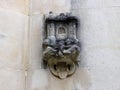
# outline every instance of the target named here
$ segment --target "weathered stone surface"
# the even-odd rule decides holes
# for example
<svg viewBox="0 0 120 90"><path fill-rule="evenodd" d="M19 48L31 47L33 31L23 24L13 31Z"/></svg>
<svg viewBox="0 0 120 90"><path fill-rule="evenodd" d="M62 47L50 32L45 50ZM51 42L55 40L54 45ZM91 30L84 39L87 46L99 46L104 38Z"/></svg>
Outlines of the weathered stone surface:
<svg viewBox="0 0 120 90"><path fill-rule="evenodd" d="M28 90L63 90L61 89L68 90L73 90L88 89L88 88L90 85L90 78L88 74L88 70L84 68L80 68L82 69L78 69L78 71L74 74L72 78L71 77L64 80L61 80L57 78L50 74L52 73L48 72L48 70L42 69L31 70L28 72L28 76L27 78L29 86L28 84L27 89Z"/></svg>
<svg viewBox="0 0 120 90"><path fill-rule="evenodd" d="M14 11L1 8L0 9L0 90L25 90L25 73L24 75L25 65L26 64L25 61L26 61L24 57L24 44L26 36L23 35L26 35L26 30L28 26L28 17L23 14L19 12L14 12Z"/></svg>
<svg viewBox="0 0 120 90"><path fill-rule="evenodd" d="M70 11L70 7L71 3L70 5L70 0L31 0L30 4L31 2L30 8L31 6L30 13L30 14L34 15L32 14L45 14L51 12L49 11L53 11L55 13L65 12L69 12Z"/></svg>
<svg viewBox="0 0 120 90"><path fill-rule="evenodd" d="M20 12L26 14L28 14L28 10L30 10L28 8L29 4L29 0L1 0L0 3L0 8L1 8L12 11L16 12Z"/></svg>
<svg viewBox="0 0 120 90"><path fill-rule="evenodd" d="M30 48L29 47L30 51L30 53L29 51L30 55L29 64L29 68L36 69L43 67L41 66L42 56L42 42L43 38L42 40L43 32L43 20L42 22L43 18L43 15L33 15L35 16L31 16L30 21L30 39L29 37L30 41L30 44L29 42Z"/></svg>
<svg viewBox="0 0 120 90"><path fill-rule="evenodd" d="M115 7L119 7L120 5L120 0L71 0L71 5L72 9L77 9L77 10L81 8L90 8L88 9L92 8L97 9L106 8Z"/></svg>
<svg viewBox="0 0 120 90"><path fill-rule="evenodd" d="M73 10L73 13L80 17L80 34L79 32L80 39L84 42L81 44L87 45L89 47L95 46L98 47L96 46L107 47L119 47L120 43L119 37L120 33L119 29L120 27L118 24L119 22L120 24L120 13L119 8L108 8L106 9L87 9Z"/></svg>
<svg viewBox="0 0 120 90"><path fill-rule="evenodd" d="M75 3L72 3L72 12L78 16L80 17L81 22L79 36L80 34L80 40L82 44L81 59L82 60L80 64L80 66L87 68L89 72L90 80L91 84L88 90L119 90L120 86L119 88L118 82L119 84L120 82L118 75L120 75L119 69L120 67L118 63L119 63L119 61L120 55L119 57L120 49L120 39L119 41L120 35L120 30L119 32L120 25L119 27L120 19L120 13L119 9L120 9L118 6L120 5L118 1L108 0L110 1L104 0L105 1L99 0L95 0L85 1L74 0Z"/></svg>
<svg viewBox="0 0 120 90"><path fill-rule="evenodd" d="M120 49L119 50L120 43L120 39L119 41L120 35L119 27L120 19L120 13L119 8L120 2L117 0L89 0L91 1L87 0L82 1L78 0L72 0L71 5L71 9L73 13L74 14L80 18L80 32L78 32L79 38L82 44L82 48L81 55L79 59L81 60L80 64L80 68L76 72L76 74L69 78L62 81L54 77L47 71L44 72L46 73L42 73L42 75L46 74L44 78L46 82L40 86L37 84L35 84L35 82L39 83L42 81L38 81L34 78L39 77L40 72L44 71L43 69L41 70L42 69L37 70L38 67L39 69L39 59L42 58L38 55L41 53L37 50L35 45L33 43L31 50L31 54L32 52L34 53L30 55L33 57L37 57L33 61L31 58L31 65L32 69L34 66L33 72L37 72L37 75L30 73L29 74L31 77L28 82L28 86L29 88L41 90L41 89L46 90L49 88L49 90L62 90L64 86L64 90L79 90L83 89L92 90L103 90L103 89L107 90L114 89L112 90L117 90L120 88L118 84L120 83L120 81L118 75L120 75L119 68L120 68L119 64L119 60L120 56L119 57ZM50 11L56 12L58 13L62 11L65 12L70 10L70 8L64 6L60 6L60 9L56 8L55 10L54 7L57 7L56 2L58 6L58 1L55 2L55 4L47 1L38 1L32 1L31 14L34 15L31 20L32 24L30 25L33 25L31 29L32 33L36 33L41 32L42 28L38 26L41 25L42 21L42 16ZM39 40L42 40L42 37L39 37L40 34L35 36L31 34L32 39L33 38L32 42L36 42L38 46L37 47L41 48L40 45ZM40 2L41 2L41 6L37 5ZM51 8L49 8L45 7L45 5L49 7ZM68 2L66 5L67 6ZM36 15L33 14L38 14Z"/></svg>
<svg viewBox="0 0 120 90"><path fill-rule="evenodd" d="M24 44L24 33L26 29L27 25L28 21L27 23L27 18L26 16L22 14L9 11L0 9L0 58L1 64L0 62L0 67L7 67L19 69L23 68L23 60L22 62L23 56L23 52L22 52Z"/></svg>
<svg viewBox="0 0 120 90"><path fill-rule="evenodd" d="M119 62L120 54L120 24L120 0L72 0L72 2L69 0L31 0L29 4L28 0L1 0L0 5L0 62L0 90L25 90L25 84L28 90L120 90L120 79L119 77L120 73L119 67L120 68ZM41 63L42 59L42 46L43 18L44 14L48 14L49 11L52 11L56 13L63 12L69 12L70 10L77 16L79 17L81 22L80 25L80 32L78 33L80 41L81 41L82 47L81 55L79 59L81 60L79 68L73 76L69 78L64 80L60 80L55 77L47 70L41 69L42 67ZM25 69L28 70L27 77L27 83L25 83ZM30 4L30 10L29 14L30 16L28 21L28 7Z"/></svg>
<svg viewBox="0 0 120 90"><path fill-rule="evenodd" d="M0 90L25 90L25 79L24 72L20 70L16 70L14 67L14 69L6 68L2 68L4 69L0 69Z"/></svg>
<svg viewBox="0 0 120 90"><path fill-rule="evenodd" d="M119 61L120 55L119 57L120 50L109 48L93 48L93 51L92 49L88 49L89 51L88 53L87 51L86 57L87 55L86 61L83 63L86 63L86 65L89 69L90 77L91 75L91 79L92 85L91 83L91 88L90 90L94 89L93 90L99 89L97 90L105 90L103 89L107 90L111 89L115 90L119 90L119 88L120 88L118 84L120 83L120 79L119 81L120 78L118 77L120 74L119 67L120 69L119 63L118 65Z"/></svg>
<svg viewBox="0 0 120 90"><path fill-rule="evenodd" d="M37 69L33 70L29 70L28 73L27 81L28 79L27 86L27 90L47 90L48 88L49 83L48 76L48 72L47 74L46 70L42 69Z"/></svg>

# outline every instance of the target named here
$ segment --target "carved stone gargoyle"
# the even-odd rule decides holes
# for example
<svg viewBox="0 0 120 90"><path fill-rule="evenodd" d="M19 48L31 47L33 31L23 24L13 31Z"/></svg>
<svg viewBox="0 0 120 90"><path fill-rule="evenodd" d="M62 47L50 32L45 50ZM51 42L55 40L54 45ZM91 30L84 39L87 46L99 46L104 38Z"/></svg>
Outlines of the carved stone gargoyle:
<svg viewBox="0 0 120 90"><path fill-rule="evenodd" d="M51 11L50 14L46 17L45 18L45 24L44 37L45 37L43 41L43 61L46 67L47 66L48 66L51 73L55 76L61 79L63 79L70 76L75 73L78 62L77 58L80 52L80 43L77 38L78 23L78 19L74 16L72 16L68 14L61 13L60 15L53 15L53 14Z"/></svg>

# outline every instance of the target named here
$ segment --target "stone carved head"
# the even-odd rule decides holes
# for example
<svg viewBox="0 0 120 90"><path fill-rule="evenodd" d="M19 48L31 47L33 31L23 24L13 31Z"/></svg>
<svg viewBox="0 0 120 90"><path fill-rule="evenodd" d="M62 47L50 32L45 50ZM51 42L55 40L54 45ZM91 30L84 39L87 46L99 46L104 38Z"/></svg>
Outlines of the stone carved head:
<svg viewBox="0 0 120 90"><path fill-rule="evenodd" d="M55 76L61 79L63 79L70 76L75 73L78 60L77 59L78 56L80 52L80 43L77 38L77 27L78 21L76 17L68 15L62 13L59 15L50 15L46 17L45 22L45 38L43 42L43 60L48 67L51 73Z"/></svg>

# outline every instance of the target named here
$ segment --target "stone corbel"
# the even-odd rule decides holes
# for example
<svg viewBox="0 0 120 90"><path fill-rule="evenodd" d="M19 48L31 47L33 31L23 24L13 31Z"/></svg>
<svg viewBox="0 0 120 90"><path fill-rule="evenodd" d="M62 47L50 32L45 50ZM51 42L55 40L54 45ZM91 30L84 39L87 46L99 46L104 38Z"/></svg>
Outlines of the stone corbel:
<svg viewBox="0 0 120 90"><path fill-rule="evenodd" d="M77 38L78 22L77 17L62 13L60 15L56 15L56 16L52 14L52 12L51 11L50 15L45 18L45 37L43 43L43 61L45 62L49 69L52 74L57 77L61 79L67 78L68 77L74 74L76 70L78 61L77 59L79 55L80 51L80 43L78 39Z"/></svg>

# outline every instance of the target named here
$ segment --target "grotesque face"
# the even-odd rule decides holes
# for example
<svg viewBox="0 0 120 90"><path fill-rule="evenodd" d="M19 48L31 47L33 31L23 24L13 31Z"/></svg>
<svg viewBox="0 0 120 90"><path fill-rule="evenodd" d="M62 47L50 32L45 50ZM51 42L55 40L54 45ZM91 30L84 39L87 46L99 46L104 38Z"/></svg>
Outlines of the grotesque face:
<svg viewBox="0 0 120 90"><path fill-rule="evenodd" d="M78 19L74 16L72 16L69 14L60 13L59 15L53 14L51 11L49 16L48 14L46 18L45 16L45 30L44 34L43 51L43 60L45 68L47 65L51 73L55 76L60 78L61 79L68 78L66 77L70 76L75 73L76 69L77 64L78 66L78 62L77 58L79 54L80 50L80 47L79 42L77 38L78 24Z"/></svg>
<svg viewBox="0 0 120 90"><path fill-rule="evenodd" d="M52 59L48 61L48 65L50 70L53 75L60 78L61 79L63 79L73 74L76 70L76 66L72 60L65 58L67 59L59 58L57 61L56 58L52 58Z"/></svg>

